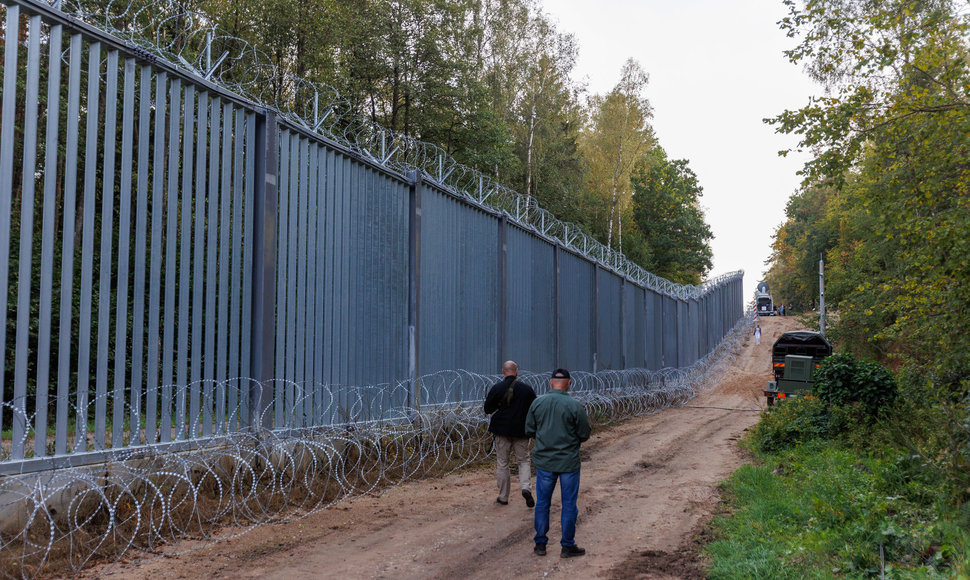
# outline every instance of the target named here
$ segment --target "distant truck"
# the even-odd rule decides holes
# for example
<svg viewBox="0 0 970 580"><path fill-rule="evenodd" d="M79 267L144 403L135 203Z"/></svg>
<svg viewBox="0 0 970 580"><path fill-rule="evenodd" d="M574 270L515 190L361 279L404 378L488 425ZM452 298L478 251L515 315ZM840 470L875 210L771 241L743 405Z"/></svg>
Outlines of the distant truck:
<svg viewBox="0 0 970 580"><path fill-rule="evenodd" d="M766 397L768 406L772 406L776 399L783 399L801 396L810 396L814 387L813 372L827 356L832 355L832 346L819 332L804 330L785 332L777 339L772 347L772 370L775 381L769 381L763 393Z"/></svg>
<svg viewBox="0 0 970 580"><path fill-rule="evenodd" d="M758 285L755 294L755 306L757 315L762 316L774 316L776 312L773 304L773 300L767 282L761 281Z"/></svg>

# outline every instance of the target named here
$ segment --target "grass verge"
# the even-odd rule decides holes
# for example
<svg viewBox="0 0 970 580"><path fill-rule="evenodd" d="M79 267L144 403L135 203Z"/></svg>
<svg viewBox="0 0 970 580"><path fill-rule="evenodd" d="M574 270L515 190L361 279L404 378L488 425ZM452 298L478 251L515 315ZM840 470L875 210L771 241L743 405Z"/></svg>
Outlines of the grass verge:
<svg viewBox="0 0 970 580"><path fill-rule="evenodd" d="M755 453L757 464L742 467L722 485L727 514L712 522L714 541L704 548L709 562L708 579L759 578L772 579L835 578L970 578L970 504L955 509L940 493L936 474L912 457L907 457L888 447L864 451L838 441L811 437L784 450L763 452L764 429L755 429L743 443Z"/></svg>

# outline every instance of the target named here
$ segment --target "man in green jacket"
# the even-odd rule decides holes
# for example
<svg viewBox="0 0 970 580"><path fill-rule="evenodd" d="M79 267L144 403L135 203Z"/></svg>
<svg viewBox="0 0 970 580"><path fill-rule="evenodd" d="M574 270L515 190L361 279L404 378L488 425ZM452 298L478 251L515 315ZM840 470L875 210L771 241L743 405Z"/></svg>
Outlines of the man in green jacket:
<svg viewBox="0 0 970 580"><path fill-rule="evenodd" d="M584 406L568 394L571 382L568 370L558 369L553 372L550 382L552 388L548 393L537 398L532 404L527 415L525 429L526 435L535 438L532 463L536 468L536 499L534 522L536 531L534 553L545 556L548 536L551 497L558 479L560 485L562 502L561 525L562 531L561 558L583 556L586 551L576 545L574 537L578 510L577 503L580 478L580 444L589 439L591 430Z"/></svg>

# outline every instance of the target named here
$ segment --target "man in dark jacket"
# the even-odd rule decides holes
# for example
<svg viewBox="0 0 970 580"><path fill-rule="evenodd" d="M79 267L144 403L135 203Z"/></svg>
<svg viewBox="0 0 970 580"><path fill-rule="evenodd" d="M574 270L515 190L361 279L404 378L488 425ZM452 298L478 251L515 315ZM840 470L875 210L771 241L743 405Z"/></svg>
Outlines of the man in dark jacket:
<svg viewBox="0 0 970 580"><path fill-rule="evenodd" d="M518 365L512 361L506 361L502 368L503 380L491 387L484 401L484 412L492 415L489 430L494 436L494 445L497 456L497 469L496 478L499 494L496 500L500 505L507 505L510 491L510 479L509 462L510 452L514 452L518 466L518 476L522 494L528 507L532 508L535 504L531 491L529 449L529 439L525 434L524 427L527 413L536 395L531 387L517 379Z"/></svg>
<svg viewBox="0 0 970 580"><path fill-rule="evenodd" d="M536 486L537 503L535 507L534 522L536 531L534 552L538 555L545 556L548 537L551 496L558 480L561 487L562 510L561 515L561 557L566 558L585 555L585 550L577 546L574 538L578 511L577 503L580 478L580 445L589 439L591 431L587 414L583 405L568 394L571 382L570 373L565 369L558 369L553 372L550 382L552 389L533 403L527 415L525 432L537 439L533 451L533 462L537 469Z"/></svg>

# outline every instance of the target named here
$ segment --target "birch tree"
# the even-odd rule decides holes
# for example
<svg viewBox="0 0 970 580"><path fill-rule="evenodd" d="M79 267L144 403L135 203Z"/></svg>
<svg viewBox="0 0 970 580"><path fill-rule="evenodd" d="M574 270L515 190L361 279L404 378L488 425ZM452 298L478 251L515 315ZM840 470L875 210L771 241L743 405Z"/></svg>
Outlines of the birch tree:
<svg viewBox="0 0 970 580"><path fill-rule="evenodd" d="M652 117L652 110L649 102L643 94L648 82L648 76L637 61L631 58L627 60L621 71L621 80L606 96L595 96L590 99L591 121L583 142L583 148L589 167L587 184L591 190L607 201L609 215L607 225L607 245L612 247L614 227L622 232L621 209L629 205L632 197L630 175L635 163L655 142L654 133L649 121ZM622 247L621 232L618 243Z"/></svg>

